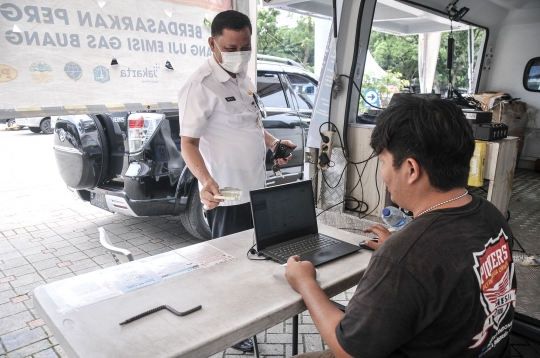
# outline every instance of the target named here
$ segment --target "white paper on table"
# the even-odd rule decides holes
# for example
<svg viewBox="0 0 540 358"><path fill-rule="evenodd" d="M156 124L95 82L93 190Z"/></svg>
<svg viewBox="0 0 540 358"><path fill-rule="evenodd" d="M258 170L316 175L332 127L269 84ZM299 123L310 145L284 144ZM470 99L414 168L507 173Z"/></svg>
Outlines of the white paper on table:
<svg viewBox="0 0 540 358"><path fill-rule="evenodd" d="M59 312L65 312L71 309L79 308L88 305L121 295L123 292L110 282L102 277L99 272L93 272L88 274L59 281L53 283L49 286L46 286L58 307Z"/></svg>
<svg viewBox="0 0 540 358"><path fill-rule="evenodd" d="M227 261L235 258L235 257L207 243L201 243L174 250L179 254L194 263L202 267L207 267Z"/></svg>
<svg viewBox="0 0 540 358"><path fill-rule="evenodd" d="M199 266L181 255L174 251L170 251L154 256L149 257L139 260L141 262L152 271L164 278L173 276L199 268Z"/></svg>
<svg viewBox="0 0 540 358"><path fill-rule="evenodd" d="M99 271L105 281L111 283L122 292L127 292L156 283L162 282L163 278L148 268L140 261L135 261L106 269Z"/></svg>

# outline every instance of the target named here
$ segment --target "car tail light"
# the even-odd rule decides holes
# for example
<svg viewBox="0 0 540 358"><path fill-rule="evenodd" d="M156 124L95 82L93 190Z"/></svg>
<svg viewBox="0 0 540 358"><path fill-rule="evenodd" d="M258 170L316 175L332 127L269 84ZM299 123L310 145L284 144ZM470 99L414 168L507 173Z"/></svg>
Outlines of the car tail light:
<svg viewBox="0 0 540 358"><path fill-rule="evenodd" d="M154 134L156 129L164 118L164 114L154 113L135 113L128 116L128 131L129 153L135 153L141 151L146 143L148 143Z"/></svg>

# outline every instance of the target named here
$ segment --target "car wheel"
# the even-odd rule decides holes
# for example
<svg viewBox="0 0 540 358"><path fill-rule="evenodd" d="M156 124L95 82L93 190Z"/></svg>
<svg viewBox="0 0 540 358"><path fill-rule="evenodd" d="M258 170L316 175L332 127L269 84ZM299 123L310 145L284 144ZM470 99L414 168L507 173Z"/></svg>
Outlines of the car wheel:
<svg viewBox="0 0 540 358"><path fill-rule="evenodd" d="M180 214L180 219L185 228L190 234L199 239L205 241L211 239L211 232L202 203L200 200L200 192L196 181L192 186L188 198L186 207L184 212Z"/></svg>
<svg viewBox="0 0 540 358"><path fill-rule="evenodd" d="M28 127L31 132L36 133L40 133L42 131L41 128L33 127Z"/></svg>
<svg viewBox="0 0 540 358"><path fill-rule="evenodd" d="M40 130L45 134L52 134L54 131L52 127L51 126L51 119L49 118L45 118L47 119L42 120L40 124Z"/></svg>
<svg viewBox="0 0 540 358"><path fill-rule="evenodd" d="M16 123L15 119L9 119L6 121L6 125L9 129L9 127L12 127L16 125Z"/></svg>

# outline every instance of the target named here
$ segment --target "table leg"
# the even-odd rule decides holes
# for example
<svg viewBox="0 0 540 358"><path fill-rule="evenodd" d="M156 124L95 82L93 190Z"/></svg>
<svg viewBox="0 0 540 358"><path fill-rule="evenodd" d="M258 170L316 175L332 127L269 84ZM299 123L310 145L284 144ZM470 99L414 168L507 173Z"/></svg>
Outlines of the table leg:
<svg viewBox="0 0 540 358"><path fill-rule="evenodd" d="M298 315L295 315L293 318L293 323L292 342L292 355L297 355L298 353Z"/></svg>
<svg viewBox="0 0 540 358"><path fill-rule="evenodd" d="M259 358L259 354L257 340L256 336L255 334L252 338L254 350L254 354L256 358Z"/></svg>

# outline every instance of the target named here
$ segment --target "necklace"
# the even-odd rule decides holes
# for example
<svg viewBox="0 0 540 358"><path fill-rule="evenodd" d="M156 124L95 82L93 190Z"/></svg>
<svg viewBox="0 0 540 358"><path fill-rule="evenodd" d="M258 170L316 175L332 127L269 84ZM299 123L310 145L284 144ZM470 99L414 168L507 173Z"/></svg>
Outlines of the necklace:
<svg viewBox="0 0 540 358"><path fill-rule="evenodd" d="M463 197L468 194L468 191L466 189L465 192L462 194L452 199L447 200L438 204L434 205L420 213L415 217L418 217L425 213L430 211L440 206L457 200Z"/></svg>

